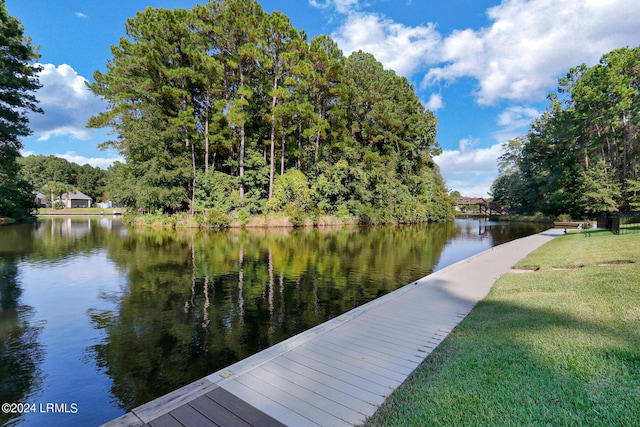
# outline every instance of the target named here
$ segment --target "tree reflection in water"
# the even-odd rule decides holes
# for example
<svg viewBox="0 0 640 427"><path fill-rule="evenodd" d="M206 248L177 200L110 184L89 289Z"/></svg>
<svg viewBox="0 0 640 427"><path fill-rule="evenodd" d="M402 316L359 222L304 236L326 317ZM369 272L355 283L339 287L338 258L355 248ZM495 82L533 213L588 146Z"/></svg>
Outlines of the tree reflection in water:
<svg viewBox="0 0 640 427"><path fill-rule="evenodd" d="M39 390L42 380L42 373L39 367L44 355L44 349L37 339L44 325L44 321L35 321L34 308L21 303L22 288L19 281L16 255L0 254L0 403L17 402L26 402ZM6 425L8 421L20 415L16 413L5 413L3 410L0 414L0 425Z"/></svg>

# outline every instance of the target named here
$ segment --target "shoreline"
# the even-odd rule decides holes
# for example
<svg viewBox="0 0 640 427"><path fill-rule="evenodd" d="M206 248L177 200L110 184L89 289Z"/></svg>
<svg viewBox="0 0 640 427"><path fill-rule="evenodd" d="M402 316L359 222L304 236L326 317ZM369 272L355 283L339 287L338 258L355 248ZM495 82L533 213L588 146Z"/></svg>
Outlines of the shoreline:
<svg viewBox="0 0 640 427"><path fill-rule="evenodd" d="M202 213L191 217L187 214L165 215L146 214L133 216L129 213L120 211L106 212L76 212L62 211L39 213L34 218L61 217L120 217L126 225L136 229L176 229L213 230L254 228L315 228L345 226L407 225L424 224L435 222L447 222L455 220L455 218L441 219L436 221L427 219L423 221L406 223L397 221L377 222L362 222L356 217L345 218L332 215L324 215L316 217L308 216L301 218L294 218L280 214L269 214L255 215L242 218L232 217L226 214L213 217L205 217Z"/></svg>

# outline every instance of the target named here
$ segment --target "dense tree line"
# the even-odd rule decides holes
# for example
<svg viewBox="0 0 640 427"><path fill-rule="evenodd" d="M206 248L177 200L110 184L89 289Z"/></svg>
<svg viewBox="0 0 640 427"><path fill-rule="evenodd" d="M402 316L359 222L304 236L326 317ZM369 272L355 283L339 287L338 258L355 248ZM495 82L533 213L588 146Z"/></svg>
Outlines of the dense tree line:
<svg viewBox="0 0 640 427"><path fill-rule="evenodd" d="M111 167L108 182L115 200L146 211L172 213L181 211L200 212L211 211L243 213L285 212L290 215L350 213L367 222L435 220L452 216L452 208L440 174L431 156L439 151L435 138L437 118L420 103L409 81L386 69L371 55L359 51L346 58L332 39L323 35L308 41L305 33L295 29L281 12L266 13L255 0L222 0L199 5L190 10L145 9L125 23L126 34L114 48L105 72L96 71L91 89L109 103L109 110L90 119L89 126L114 128L114 139L103 145L116 148L127 161Z"/></svg>
<svg viewBox="0 0 640 427"><path fill-rule="evenodd" d="M599 64L592 67L582 65L572 68L566 76L560 79L557 92L548 96L550 103L543 115L533 122L527 134L507 143L499 164L500 174L492 187L494 199L514 211L524 213L540 212L555 215L564 213L578 217L583 214L640 209L640 47L618 49L604 55Z"/></svg>
<svg viewBox="0 0 640 427"><path fill-rule="evenodd" d="M86 164L81 166L77 164L55 156L33 155L17 159L20 166L20 175L23 179L31 184L33 188L46 196L51 200L55 200L62 193L70 191L79 191L91 197L94 203L102 200L105 195L105 185L107 172L99 168Z"/></svg>
<svg viewBox="0 0 640 427"><path fill-rule="evenodd" d="M30 63L39 57L29 39L24 36L24 29L19 20L9 16L4 0L0 0L0 217L4 216L21 219L29 216L35 206L29 183L20 177L17 160L20 156L19 150L23 147L20 138L30 134L27 115L28 111L41 112L33 92L40 87L37 76L39 68Z"/></svg>

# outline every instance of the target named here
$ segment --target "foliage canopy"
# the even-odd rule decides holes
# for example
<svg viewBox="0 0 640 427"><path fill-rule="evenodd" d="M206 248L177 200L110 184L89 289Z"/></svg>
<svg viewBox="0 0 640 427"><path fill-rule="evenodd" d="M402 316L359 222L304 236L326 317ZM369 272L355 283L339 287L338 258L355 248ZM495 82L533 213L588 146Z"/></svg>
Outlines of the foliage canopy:
<svg viewBox="0 0 640 427"><path fill-rule="evenodd" d="M640 206L640 193L637 185L640 167L640 47L618 49L604 55L599 64L589 68L583 64L571 69L567 75L560 79L557 93L549 95L550 104L544 114L533 122L527 135L508 142L500 159L500 175L491 187L495 200L516 212L525 213L541 212L554 215L565 213L578 217L584 214L636 209Z"/></svg>
<svg viewBox="0 0 640 427"><path fill-rule="evenodd" d="M42 112L32 92L40 87L37 77L38 67L30 63L39 57L36 50L30 43L30 39L24 36L24 29L19 20L9 15L3 0L0 3L0 215L21 219L29 216L35 205L30 185L20 177L17 160L20 156L19 150L23 147L20 138L29 135L31 131L28 126L27 111Z"/></svg>

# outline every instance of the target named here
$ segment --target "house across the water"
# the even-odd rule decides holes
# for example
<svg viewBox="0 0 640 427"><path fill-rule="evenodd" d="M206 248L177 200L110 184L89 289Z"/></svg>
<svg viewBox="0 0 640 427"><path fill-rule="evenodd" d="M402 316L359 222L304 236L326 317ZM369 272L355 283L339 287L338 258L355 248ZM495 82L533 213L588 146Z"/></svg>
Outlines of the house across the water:
<svg viewBox="0 0 640 427"><path fill-rule="evenodd" d="M38 207L48 207L49 203L45 195L39 192L33 192L35 200L35 204L36 203Z"/></svg>
<svg viewBox="0 0 640 427"><path fill-rule="evenodd" d="M65 208L91 208L92 199L88 196L79 191L74 191L72 192L63 193L58 201L62 202Z"/></svg>

